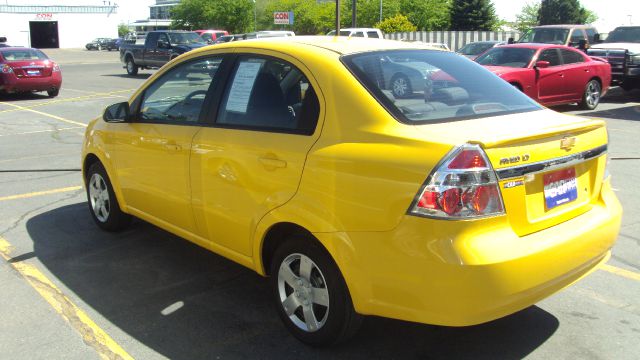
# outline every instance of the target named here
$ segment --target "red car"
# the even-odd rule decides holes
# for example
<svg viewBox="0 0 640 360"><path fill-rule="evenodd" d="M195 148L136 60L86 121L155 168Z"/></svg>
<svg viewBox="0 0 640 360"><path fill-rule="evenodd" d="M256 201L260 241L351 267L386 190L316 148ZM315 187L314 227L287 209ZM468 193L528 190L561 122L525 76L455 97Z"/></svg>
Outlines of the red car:
<svg viewBox="0 0 640 360"><path fill-rule="evenodd" d="M50 59L41 51L33 48L11 47L0 48L0 93L16 93L25 92L46 91L50 97L58 96L62 81L61 71L58 65Z"/></svg>
<svg viewBox="0 0 640 360"><path fill-rule="evenodd" d="M599 58L592 58L580 51L561 45L537 44L514 44L492 48L474 60L522 91L530 97L544 105L555 105L571 103L578 103L581 108L591 110L596 108L601 98L606 92L610 85L611 79L611 68L609 63Z"/></svg>
<svg viewBox="0 0 640 360"><path fill-rule="evenodd" d="M209 43L212 43L219 38L223 36L229 35L227 30L196 30L193 32L195 32L205 41Z"/></svg>

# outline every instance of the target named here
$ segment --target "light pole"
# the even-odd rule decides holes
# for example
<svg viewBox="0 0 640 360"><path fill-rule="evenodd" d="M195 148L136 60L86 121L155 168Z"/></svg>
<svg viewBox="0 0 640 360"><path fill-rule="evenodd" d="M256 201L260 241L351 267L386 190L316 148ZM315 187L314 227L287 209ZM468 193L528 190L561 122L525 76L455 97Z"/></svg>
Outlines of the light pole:
<svg viewBox="0 0 640 360"><path fill-rule="evenodd" d="M382 22L382 0L380 0L380 5L379 18L379 22Z"/></svg>
<svg viewBox="0 0 640 360"><path fill-rule="evenodd" d="M254 32L257 32L257 12L256 7L257 9L256 0L253 0L254 6Z"/></svg>

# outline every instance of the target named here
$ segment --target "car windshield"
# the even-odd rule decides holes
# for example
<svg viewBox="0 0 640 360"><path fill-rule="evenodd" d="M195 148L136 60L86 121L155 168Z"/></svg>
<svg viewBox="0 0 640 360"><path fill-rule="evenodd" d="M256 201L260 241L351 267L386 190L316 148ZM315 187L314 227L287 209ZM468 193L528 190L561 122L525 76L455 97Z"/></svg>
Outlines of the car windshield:
<svg viewBox="0 0 640 360"><path fill-rule="evenodd" d="M629 28L618 28L613 31L608 36L604 42L609 43L621 42L640 43L640 27L631 27Z"/></svg>
<svg viewBox="0 0 640 360"><path fill-rule="evenodd" d="M472 62L454 53L431 50L390 50L349 55L342 58L344 63L371 94L400 121L410 123L448 122L492 115L497 115L538 110L542 107L519 91L481 66ZM393 62L388 59L407 59L407 62Z"/></svg>
<svg viewBox="0 0 640 360"><path fill-rule="evenodd" d="M464 55L475 55L480 54L494 46L494 43L471 43L466 45L457 52Z"/></svg>
<svg viewBox="0 0 640 360"><path fill-rule="evenodd" d="M17 50L14 49L10 50L4 50L0 51L0 53L6 61L15 61L36 60L46 60L49 58L45 54L38 50L34 49L19 49Z"/></svg>
<svg viewBox="0 0 640 360"><path fill-rule="evenodd" d="M519 68L523 68L527 67L536 51L535 49L523 48L496 47L479 56L475 61L482 65L493 66L501 66Z"/></svg>
<svg viewBox="0 0 640 360"><path fill-rule="evenodd" d="M185 32L183 33L168 33L170 39L171 45L179 45L200 44L205 44L202 38L199 37L197 33L193 32Z"/></svg>
<svg viewBox="0 0 640 360"><path fill-rule="evenodd" d="M518 43L537 43L560 44L565 44L569 33L569 29L557 28L541 28L537 29L532 29L525 33L523 37L518 40Z"/></svg>

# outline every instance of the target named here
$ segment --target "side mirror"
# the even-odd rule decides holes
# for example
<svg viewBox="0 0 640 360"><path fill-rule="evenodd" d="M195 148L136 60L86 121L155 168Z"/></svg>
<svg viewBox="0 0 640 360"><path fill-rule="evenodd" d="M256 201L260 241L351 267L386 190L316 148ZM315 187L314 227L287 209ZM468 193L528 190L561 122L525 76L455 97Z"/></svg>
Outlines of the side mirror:
<svg viewBox="0 0 640 360"><path fill-rule="evenodd" d="M587 48L587 41L583 39L578 41L578 48L581 50L585 51Z"/></svg>
<svg viewBox="0 0 640 360"><path fill-rule="evenodd" d="M536 68L548 68L550 66L550 62L541 60L536 62L535 65Z"/></svg>
<svg viewBox="0 0 640 360"><path fill-rule="evenodd" d="M130 118L130 108L128 102L117 103L109 106L105 109L103 116L104 121L109 122L128 122Z"/></svg>
<svg viewBox="0 0 640 360"><path fill-rule="evenodd" d="M508 40L508 44L512 44L515 43L515 39L513 37L509 37Z"/></svg>
<svg viewBox="0 0 640 360"><path fill-rule="evenodd" d="M601 34L597 33L594 36L594 41L592 41L596 44L601 42L600 35Z"/></svg>

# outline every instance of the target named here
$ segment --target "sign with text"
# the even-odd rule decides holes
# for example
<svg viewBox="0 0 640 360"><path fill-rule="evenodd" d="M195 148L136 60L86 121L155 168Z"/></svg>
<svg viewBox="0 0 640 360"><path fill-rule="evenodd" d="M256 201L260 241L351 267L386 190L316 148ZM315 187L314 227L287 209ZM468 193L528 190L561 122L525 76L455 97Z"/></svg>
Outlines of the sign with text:
<svg viewBox="0 0 640 360"><path fill-rule="evenodd" d="M274 12L274 24L277 24L292 25L294 21L294 15L292 11L288 12Z"/></svg>
<svg viewBox="0 0 640 360"><path fill-rule="evenodd" d="M51 13L39 13L35 15L37 21L38 20L49 20L53 19L53 14Z"/></svg>

